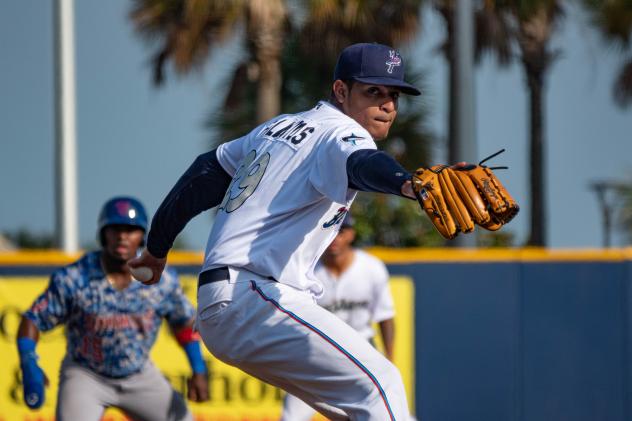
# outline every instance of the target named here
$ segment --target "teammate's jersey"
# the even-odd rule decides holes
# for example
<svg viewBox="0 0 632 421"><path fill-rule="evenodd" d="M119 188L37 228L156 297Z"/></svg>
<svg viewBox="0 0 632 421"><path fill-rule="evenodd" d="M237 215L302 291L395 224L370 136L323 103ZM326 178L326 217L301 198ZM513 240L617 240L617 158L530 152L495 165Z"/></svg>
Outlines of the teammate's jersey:
<svg viewBox="0 0 632 421"><path fill-rule="evenodd" d="M355 121L327 102L319 102L313 109L293 115L282 115L260 126L245 136L220 146L217 150L218 161L233 179L219 208L207 245L203 270L224 266L245 269L303 290L308 290L317 296L322 293L322 287L313 274L313 269L320 256L336 235L342 220L357 192L348 188L346 161L350 154L361 149L377 149L369 133Z"/></svg>
<svg viewBox="0 0 632 421"><path fill-rule="evenodd" d="M389 275L385 265L378 259L361 250L355 250L354 261L337 279L321 262L316 266L315 274L323 283L325 290L323 296L318 299L318 304L332 312L368 339L372 338L374 334L372 323L380 322L394 317L395 313L393 301L388 284Z"/></svg>
<svg viewBox="0 0 632 421"><path fill-rule="evenodd" d="M60 324L66 324L67 353L76 362L102 375L110 377L123 377L140 371L148 358L150 350L154 343L163 317L173 326L181 326L193 317L194 309L181 290L176 273L171 269L166 269L159 283L153 286L146 286L134 280L125 290L117 290L109 284L100 264L100 252L86 253L79 261L53 272L47 289L37 299L24 315L35 324L40 331L47 331Z"/></svg>

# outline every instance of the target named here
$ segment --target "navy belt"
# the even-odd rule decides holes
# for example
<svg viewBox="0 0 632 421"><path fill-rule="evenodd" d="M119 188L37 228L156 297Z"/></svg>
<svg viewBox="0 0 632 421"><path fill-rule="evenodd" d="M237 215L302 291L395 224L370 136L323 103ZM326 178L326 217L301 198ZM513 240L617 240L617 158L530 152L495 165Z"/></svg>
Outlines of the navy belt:
<svg viewBox="0 0 632 421"><path fill-rule="evenodd" d="M215 282L229 280L230 278L228 267L224 266L208 270L200 273L198 283L198 288L204 285ZM275 281L273 277L269 276L264 278Z"/></svg>
<svg viewBox="0 0 632 421"><path fill-rule="evenodd" d="M230 278L229 274L228 267L224 266L226 267L221 267L208 270L203 272L199 275L198 288L206 284L221 281L229 280Z"/></svg>

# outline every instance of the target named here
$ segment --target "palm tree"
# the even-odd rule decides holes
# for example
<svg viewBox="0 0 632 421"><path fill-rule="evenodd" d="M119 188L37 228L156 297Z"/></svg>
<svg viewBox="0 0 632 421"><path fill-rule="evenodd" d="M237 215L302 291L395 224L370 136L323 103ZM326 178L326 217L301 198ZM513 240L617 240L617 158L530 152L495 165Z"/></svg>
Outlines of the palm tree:
<svg viewBox="0 0 632 421"><path fill-rule="evenodd" d="M545 177L545 106L544 95L546 88L546 77L559 52L551 51L550 42L563 14L562 0L484 0L477 21L481 23L477 29L479 36L478 52L491 51L497 55L499 62L505 63L512 58L514 49L522 64L525 74L525 79L529 94L530 158L530 194L531 198L530 219L530 232L527 244L533 246L542 246L546 244L547 230L545 216L547 205L544 183Z"/></svg>
<svg viewBox="0 0 632 421"><path fill-rule="evenodd" d="M545 215L547 204L544 181L546 177L545 170L545 106L544 97L546 77L557 55L550 48L550 41L559 20L562 15L560 0L533 0L529 2L520 2L520 6L513 6L512 11L517 21L516 38L520 49L522 62L529 93L530 111L530 171L531 215L531 227L530 234L527 244L533 246L542 246L546 245L547 229Z"/></svg>
<svg viewBox="0 0 632 421"><path fill-rule="evenodd" d="M477 1L474 8L475 20L474 25L475 37L474 41L476 62L479 63L485 53L493 53L499 66L504 67L511 63L512 57L512 39L508 20L501 17L496 7L496 2L492 0ZM432 0L431 4L443 19L445 26L445 37L437 50L443 54L447 64L448 74L448 108L447 134L448 162L457 162L463 159L458 153L457 140L456 114L459 97L457 82L455 31L455 0ZM509 246L513 241L513 235L505 232L490 232L488 233L480 233L477 237L478 246L486 247Z"/></svg>
<svg viewBox="0 0 632 421"><path fill-rule="evenodd" d="M301 25L293 24L288 18L281 29L275 19L261 20L256 26L251 16L246 20L248 27L255 27L259 33L277 34L284 33L286 39L275 44L283 50L275 50L271 57L264 60L263 53L259 53L261 44L253 41L254 29L246 32L251 59L240 64L233 74L225 104L220 115L210 116L209 125L220 131L223 139L235 138L250 130L255 112L259 122L263 117L261 106L268 110L278 107L277 112L294 112L311 106L319 99L328 97L331 88L333 68L340 50L347 45L358 42L377 42L398 47L415 36L419 24L421 0L405 0L398 2L355 0L304 0L299 15L305 16ZM163 82L166 59L172 59L177 72L184 74L203 65L211 49L229 35L235 23L243 21L245 7L265 0L222 2L208 0L135 0L136 4L132 17L137 29L150 40L157 36L160 40L160 47L154 58L154 73L156 82ZM396 224L375 210L384 204L384 198L372 195L359 198L358 212L354 212L360 225L378 227L371 230L359 230L359 237L364 244L403 245L433 244L433 230L427 225L420 225L418 230L411 230L416 221L425 221L416 202L400 200L388 204L396 218ZM429 162L428 149L432 137L422 122L427 113L420 103L402 99L398 120L385 147L411 170ZM278 53L279 77L284 76L277 93L277 101L274 108L260 99L255 104L250 98L261 98L262 90L260 86L263 78L253 78L253 73L257 75L265 62L275 61ZM273 0L278 6L266 16L287 16L282 0ZM272 97L272 90L266 90L266 98ZM270 37L259 36L262 41L274 39ZM252 57L257 59L254 73ZM265 29L271 24L275 30ZM273 49L269 45L265 51Z"/></svg>
<svg viewBox="0 0 632 421"><path fill-rule="evenodd" d="M475 9L475 43L476 61L479 63L484 52L492 52L495 56L499 65L506 66L511 62L511 39L506 19L499 19L495 6L495 1L487 0L483 2L477 2ZM448 94L449 98L448 123L448 162L457 162L463 159L457 155L456 140L456 107L458 99L455 58L456 51L455 38L455 0L432 0L432 5L439 14L443 18L446 30L446 35L438 50L443 54L447 63L448 73Z"/></svg>
<svg viewBox="0 0 632 421"><path fill-rule="evenodd" d="M230 114L226 127L233 127L254 111L257 122L262 122L278 114L282 108L282 89L283 71L281 63L285 40L297 35L295 51L311 62L300 71L316 74L311 91L322 88L323 81L329 81L336 57L341 48L354 42L371 41L397 46L412 38L418 28L421 0L404 0L397 2L389 2L358 0L304 0L298 3L305 20L300 29L291 27L286 2L281 0L133 0L134 4L130 16L137 30L150 44L158 46L152 60L154 82L158 85L164 83L166 63L171 60L177 73L186 74L203 66L210 52L242 26L246 28L246 46L249 54L245 61L239 65L229 86L228 108L236 108L235 97L256 95L257 101L245 111Z"/></svg>
<svg viewBox="0 0 632 421"><path fill-rule="evenodd" d="M622 65L613 87L613 95L617 104L624 108L632 103L632 53L631 49L632 39L632 1L628 0L583 0L583 3L591 15L592 24L600 31L606 40L622 51L627 52L627 56Z"/></svg>
<svg viewBox="0 0 632 421"><path fill-rule="evenodd" d="M456 108L458 97L456 89L457 81L456 76L455 53L455 28L454 24L455 8L455 0L433 0L432 4L439 14L443 18L446 30L446 36L439 49L444 56L447 63L448 73L448 128L447 138L448 152L448 162L458 162L460 159L457 155L456 130Z"/></svg>
<svg viewBox="0 0 632 421"><path fill-rule="evenodd" d="M280 110L281 69L280 62L284 39L287 29L287 10L284 0L134 0L134 5L130 15L137 31L151 43L158 43L158 48L152 59L154 80L158 86L165 81L164 71L167 61L171 60L177 73L185 74L196 68L201 68L208 57L210 51L241 27L245 27L246 36L247 62L250 77L257 82L257 93L256 120L261 123L278 114Z"/></svg>

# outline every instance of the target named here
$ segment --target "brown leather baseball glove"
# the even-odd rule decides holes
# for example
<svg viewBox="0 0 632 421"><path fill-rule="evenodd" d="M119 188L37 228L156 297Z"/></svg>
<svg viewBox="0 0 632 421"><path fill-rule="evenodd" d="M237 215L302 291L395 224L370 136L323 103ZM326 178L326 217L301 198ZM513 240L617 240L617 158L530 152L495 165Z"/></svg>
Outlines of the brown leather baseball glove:
<svg viewBox="0 0 632 421"><path fill-rule="evenodd" d="M412 187L418 201L441 235L448 240L457 236L459 232L467 233L474 230L474 223L486 229L494 231L499 229L505 224L512 220L519 211L519 206L494 173L492 169L503 169L507 167L486 167L484 162L503 152L504 149L479 162L479 165L470 165L450 167L443 165L437 165L430 168L418 168L412 176Z"/></svg>

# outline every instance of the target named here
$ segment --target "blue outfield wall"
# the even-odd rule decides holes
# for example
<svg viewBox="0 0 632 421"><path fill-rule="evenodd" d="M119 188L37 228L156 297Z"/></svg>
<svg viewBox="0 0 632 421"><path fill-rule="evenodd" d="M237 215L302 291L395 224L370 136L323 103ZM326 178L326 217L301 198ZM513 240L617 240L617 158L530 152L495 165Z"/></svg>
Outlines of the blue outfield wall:
<svg viewBox="0 0 632 421"><path fill-rule="evenodd" d="M385 261L391 274L411 276L415 284L415 405L417 418L424 421L632 421L632 368L630 362L632 330L632 249L597 252L506 251L481 252L427 249L411 251L377 249L372 252ZM43 274L71 260L55 255L0 255L0 276ZM169 261L183 273L197 273L201 260L201 253L171 257Z"/></svg>
<svg viewBox="0 0 632 421"><path fill-rule="evenodd" d="M420 420L459 421L627 421L632 414L630 394L630 348L632 262L626 261L563 262L540 262L430 263L389 264L390 273L411 276L416 284L416 412Z"/></svg>

